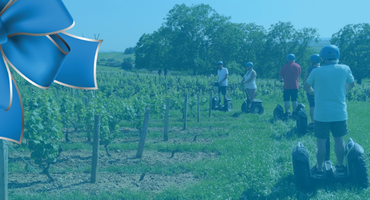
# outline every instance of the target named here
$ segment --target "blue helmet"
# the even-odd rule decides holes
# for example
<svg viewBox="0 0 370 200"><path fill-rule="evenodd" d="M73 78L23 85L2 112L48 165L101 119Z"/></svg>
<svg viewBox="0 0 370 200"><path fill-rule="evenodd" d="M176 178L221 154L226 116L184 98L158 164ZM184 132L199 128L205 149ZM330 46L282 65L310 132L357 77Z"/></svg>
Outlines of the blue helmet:
<svg viewBox="0 0 370 200"><path fill-rule="evenodd" d="M246 66L253 68L253 63L252 62L248 62L247 61Z"/></svg>
<svg viewBox="0 0 370 200"><path fill-rule="evenodd" d="M223 62L222 61L218 61L217 64L218 65L223 65Z"/></svg>
<svg viewBox="0 0 370 200"><path fill-rule="evenodd" d="M310 56L310 61L313 63L320 63L321 59L320 60L320 55L318 54L314 54Z"/></svg>
<svg viewBox="0 0 370 200"><path fill-rule="evenodd" d="M288 54L286 57L287 60L290 61L294 61L295 59L295 55L293 54Z"/></svg>
<svg viewBox="0 0 370 200"><path fill-rule="evenodd" d="M328 45L324 47L323 47L320 52L320 58L321 56L323 60L333 60L338 59L339 61L340 55L340 51L338 47L334 45Z"/></svg>

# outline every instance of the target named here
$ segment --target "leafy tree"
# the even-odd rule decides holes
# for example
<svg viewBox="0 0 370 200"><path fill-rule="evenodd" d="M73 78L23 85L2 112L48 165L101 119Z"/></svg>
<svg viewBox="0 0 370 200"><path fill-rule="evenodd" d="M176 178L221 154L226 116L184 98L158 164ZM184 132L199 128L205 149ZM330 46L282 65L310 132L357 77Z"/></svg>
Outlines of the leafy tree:
<svg viewBox="0 0 370 200"><path fill-rule="evenodd" d="M341 62L350 66L354 76L359 84L361 84L363 78L369 77L370 73L370 69L368 67L370 64L370 24L366 23L362 23L358 24L351 24L347 25L334 34L333 35L330 41L334 45L338 46L341 52L340 58L340 62Z"/></svg>
<svg viewBox="0 0 370 200"><path fill-rule="evenodd" d="M202 4L188 7L184 4L181 5L175 5L174 8L169 11L165 22L160 29L152 34L145 34L139 39L135 53L136 58L135 63L138 68L159 69L169 70L169 69L185 71L190 70L196 75L199 71L206 71L203 69L213 64L215 60L220 58L211 58L211 46L216 44L215 40L219 38L211 39L217 34L212 34L226 23L229 18L219 15L208 5ZM218 35L222 35L220 32Z"/></svg>
<svg viewBox="0 0 370 200"><path fill-rule="evenodd" d="M135 53L135 47L129 47L125 49L124 54L131 54Z"/></svg>
<svg viewBox="0 0 370 200"><path fill-rule="evenodd" d="M121 68L127 70L133 70L134 66L133 67L133 62L131 57L127 57L123 59L123 63L121 64Z"/></svg>
<svg viewBox="0 0 370 200"><path fill-rule="evenodd" d="M290 53L295 54L297 63L304 64L302 63L309 64L307 57L309 57L312 52L309 47L310 44L319 42L319 34L317 33L317 29L311 28L304 28L300 30L296 30L293 25L289 22L278 22L278 23L271 25L266 40L264 54L261 58L264 58L263 68L261 69L262 73L259 74L263 77L277 77L281 67L283 65L286 63L286 56Z"/></svg>
<svg viewBox="0 0 370 200"><path fill-rule="evenodd" d="M150 70L155 70L159 68L168 68L171 66L169 62L170 56L168 55L169 41L165 36L167 31L161 28L152 34L143 34L139 40L136 47L135 56L135 68L140 69L144 68Z"/></svg>
<svg viewBox="0 0 370 200"><path fill-rule="evenodd" d="M176 66L176 70L191 70L195 76L199 70L201 68L214 63L213 60L222 58L211 58L210 50L216 45L217 38L212 39L217 33L216 31L225 25L230 18L220 15L213 9L209 5L201 4L189 7L184 4L180 5L175 5L173 9L170 10L167 16L166 21L163 26L167 34L170 41L170 47L168 55L172 58L171 61L172 66ZM220 32L218 35L222 35Z"/></svg>
<svg viewBox="0 0 370 200"><path fill-rule="evenodd" d="M255 24L231 23L230 18L220 15L208 5L201 4L188 7L184 4L181 5L176 5L169 12L162 26L152 34L144 34L139 40L136 47L135 56L136 58L135 63L137 68L143 68L155 70L162 69L167 70L188 71L192 71L194 75L199 73L204 74L208 74L215 71L217 68L216 64L218 60L222 60L227 67L228 63L238 73L243 72L245 62L250 61L256 65L259 76L267 78L276 77L281 66L286 63L285 58L287 54L294 53L301 65L309 65L308 57L313 53L309 47L312 43L316 43L320 40L316 29L310 28L304 28L300 30L296 30L290 22L281 22L272 25L268 32L261 26Z"/></svg>

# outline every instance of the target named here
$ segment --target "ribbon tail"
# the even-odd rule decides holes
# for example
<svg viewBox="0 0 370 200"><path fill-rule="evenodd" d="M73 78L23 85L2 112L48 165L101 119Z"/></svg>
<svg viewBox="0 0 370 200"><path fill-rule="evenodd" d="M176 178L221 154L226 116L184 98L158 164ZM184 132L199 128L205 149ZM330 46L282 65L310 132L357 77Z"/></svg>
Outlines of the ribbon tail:
<svg viewBox="0 0 370 200"><path fill-rule="evenodd" d="M0 92L1 96L0 101L0 111L8 111L10 108L12 104L13 88L12 82L11 75L8 65L6 64L3 56L0 56Z"/></svg>
<svg viewBox="0 0 370 200"><path fill-rule="evenodd" d="M70 52L66 57L54 82L64 86L80 89L93 90L97 89L96 72L96 64L98 53L102 40L96 40L79 37L66 33L61 33L57 35L59 35L62 39L66 41L70 48Z"/></svg>
<svg viewBox="0 0 370 200"><path fill-rule="evenodd" d="M12 104L11 108L7 111L0 111L0 139L11 141L16 143L21 144L22 138L23 138L24 126L24 115L22 102L20 93L15 81L12 75L10 75L12 79L12 85L15 90L13 90L18 92L16 93L14 92Z"/></svg>

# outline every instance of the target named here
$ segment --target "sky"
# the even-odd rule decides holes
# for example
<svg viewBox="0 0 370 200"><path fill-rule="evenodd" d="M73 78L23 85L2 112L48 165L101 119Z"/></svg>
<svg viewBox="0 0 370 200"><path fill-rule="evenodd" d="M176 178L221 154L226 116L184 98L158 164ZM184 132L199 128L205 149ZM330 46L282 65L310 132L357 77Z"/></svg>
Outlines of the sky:
<svg viewBox="0 0 370 200"><path fill-rule="evenodd" d="M160 27L169 11L177 4L185 4L188 6L200 4L208 4L219 14L226 16L231 17L231 22L238 23L254 23L262 26L267 30L271 25L280 21L285 22L291 22L297 30L305 27L318 29L321 38L329 38L347 24L370 23L370 16L369 12L370 0L226 0L115 0L62 0L75 21L75 26L67 32L75 35L93 39L96 35L100 34L98 39L104 39L99 52L107 52L111 51L122 52L129 47L134 47L141 36L145 33L152 33Z"/></svg>

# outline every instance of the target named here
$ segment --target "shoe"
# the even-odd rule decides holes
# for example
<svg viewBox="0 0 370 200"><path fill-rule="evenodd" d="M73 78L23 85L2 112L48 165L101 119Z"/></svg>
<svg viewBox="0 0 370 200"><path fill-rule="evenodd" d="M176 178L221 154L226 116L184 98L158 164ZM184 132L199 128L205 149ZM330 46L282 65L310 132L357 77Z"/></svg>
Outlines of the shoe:
<svg viewBox="0 0 370 200"><path fill-rule="evenodd" d="M286 120L290 117L291 117L291 116L290 112L285 112L283 116L283 119Z"/></svg>
<svg viewBox="0 0 370 200"><path fill-rule="evenodd" d="M336 165L335 167L337 174L341 175L345 175L347 170L346 171L346 167L342 165L343 166L340 166Z"/></svg>
<svg viewBox="0 0 370 200"><path fill-rule="evenodd" d="M317 170L316 165L311 169L311 171L312 175L318 178L325 176L324 175L324 171L321 171L321 172Z"/></svg>

